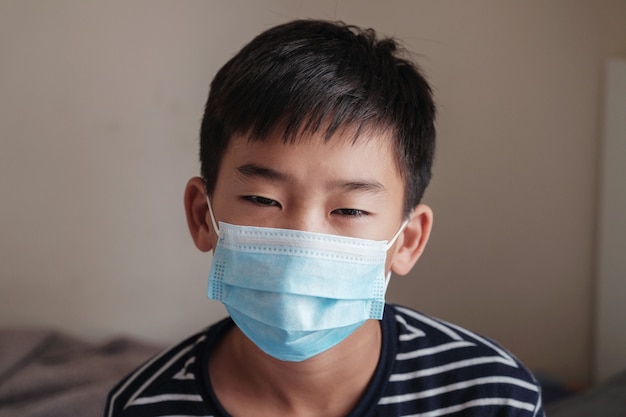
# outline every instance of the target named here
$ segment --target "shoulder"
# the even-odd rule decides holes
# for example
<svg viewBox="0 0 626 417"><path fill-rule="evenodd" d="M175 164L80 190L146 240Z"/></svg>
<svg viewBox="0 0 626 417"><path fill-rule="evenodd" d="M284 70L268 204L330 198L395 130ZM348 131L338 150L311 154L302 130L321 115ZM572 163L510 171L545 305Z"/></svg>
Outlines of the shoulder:
<svg viewBox="0 0 626 417"><path fill-rule="evenodd" d="M203 399L196 383L196 366L199 354L203 349L218 323L205 331L195 334L150 359L123 379L109 392L105 406L103 417L124 416L144 416L152 415L155 407L161 410L168 407L167 402L178 401L184 401L191 407L203 405Z"/></svg>
<svg viewBox="0 0 626 417"><path fill-rule="evenodd" d="M398 336L396 357L392 373L389 378L389 389L381 403L403 402L408 399L420 403L427 409L459 409L480 407L480 411L509 409L510 413L496 414L516 416L542 416L540 389L531 372L512 354L496 342L466 329L404 307L392 306L387 311L394 315ZM477 415L497 415L486 413Z"/></svg>

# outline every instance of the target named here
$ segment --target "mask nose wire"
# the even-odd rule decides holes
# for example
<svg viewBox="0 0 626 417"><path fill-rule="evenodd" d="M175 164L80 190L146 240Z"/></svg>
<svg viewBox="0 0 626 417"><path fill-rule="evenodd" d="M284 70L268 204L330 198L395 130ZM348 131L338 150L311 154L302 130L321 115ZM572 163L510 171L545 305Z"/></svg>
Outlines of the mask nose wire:
<svg viewBox="0 0 626 417"><path fill-rule="evenodd" d="M211 219L212 224L214 228L214 230L216 234L219 238L219 228L217 225L214 214L212 208L211 202L209 197L207 194L206 198Z"/></svg>

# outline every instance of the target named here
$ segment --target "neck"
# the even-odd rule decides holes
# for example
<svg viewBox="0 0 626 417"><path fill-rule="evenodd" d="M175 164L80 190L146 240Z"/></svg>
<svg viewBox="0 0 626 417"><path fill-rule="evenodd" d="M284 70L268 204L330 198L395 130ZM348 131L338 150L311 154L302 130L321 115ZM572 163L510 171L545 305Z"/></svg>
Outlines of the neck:
<svg viewBox="0 0 626 417"><path fill-rule="evenodd" d="M306 416L311 415L340 416L347 414L356 404L368 385L378 363L381 345L381 334L379 321L369 320L338 345L303 362L284 362L269 356L260 350L235 327L226 336L222 343L216 348L211 357L210 366L211 381L217 396L232 416L250 415L246 407L251 407L254 415ZM253 400L242 404L241 397Z"/></svg>

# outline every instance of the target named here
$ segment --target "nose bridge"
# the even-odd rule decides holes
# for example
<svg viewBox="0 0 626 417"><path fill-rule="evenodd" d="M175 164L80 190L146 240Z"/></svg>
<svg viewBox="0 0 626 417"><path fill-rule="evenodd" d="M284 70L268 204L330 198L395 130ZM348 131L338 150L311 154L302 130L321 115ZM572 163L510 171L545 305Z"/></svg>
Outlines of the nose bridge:
<svg viewBox="0 0 626 417"><path fill-rule="evenodd" d="M285 224L283 228L310 232L325 233L324 221L325 217L317 208L304 204L294 204L285 217Z"/></svg>

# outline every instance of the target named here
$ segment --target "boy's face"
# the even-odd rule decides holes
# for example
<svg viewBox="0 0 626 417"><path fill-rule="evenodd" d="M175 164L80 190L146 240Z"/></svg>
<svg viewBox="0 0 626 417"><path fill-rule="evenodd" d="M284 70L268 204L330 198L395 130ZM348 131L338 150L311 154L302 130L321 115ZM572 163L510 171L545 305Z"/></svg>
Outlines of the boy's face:
<svg viewBox="0 0 626 417"><path fill-rule="evenodd" d="M390 240L403 223L404 183L396 165L389 138L363 136L354 144L350 138L334 137L325 143L319 135L314 134L309 137L302 138L295 144L283 143L280 137L271 137L265 141L253 142L244 137L232 138L222 160L211 201L216 221L240 225L293 229L377 240ZM211 245L214 249L218 237L212 232ZM210 224L210 218L205 220Z"/></svg>

